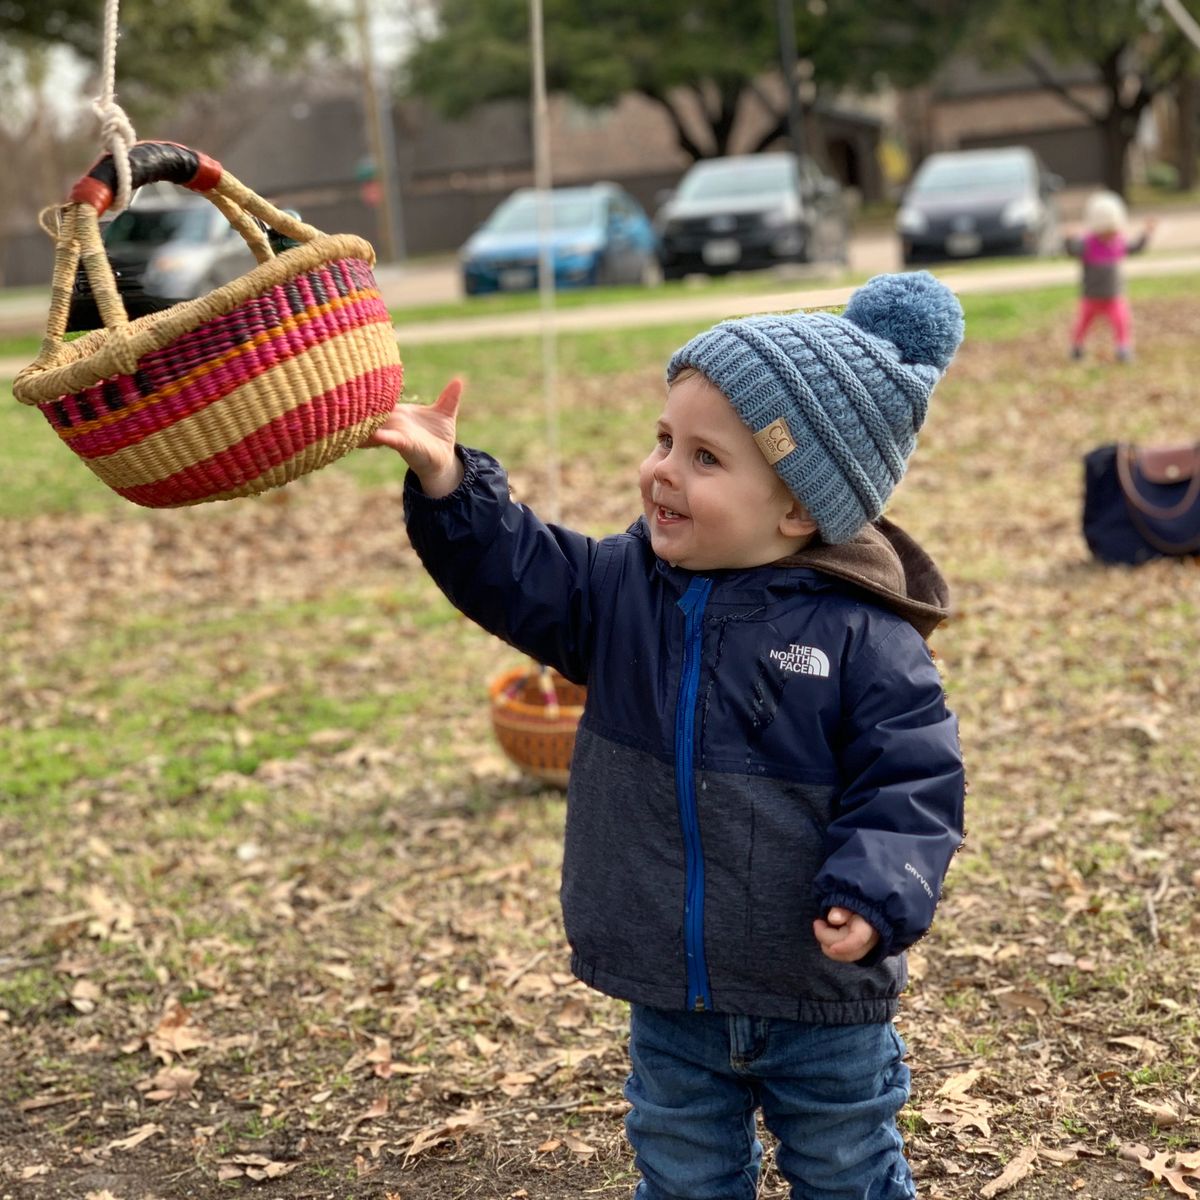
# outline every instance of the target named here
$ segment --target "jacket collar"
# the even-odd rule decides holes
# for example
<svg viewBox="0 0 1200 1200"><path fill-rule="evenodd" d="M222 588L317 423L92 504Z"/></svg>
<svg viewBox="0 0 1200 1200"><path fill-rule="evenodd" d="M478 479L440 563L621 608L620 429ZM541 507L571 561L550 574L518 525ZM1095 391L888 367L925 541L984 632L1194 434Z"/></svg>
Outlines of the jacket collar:
<svg viewBox="0 0 1200 1200"><path fill-rule="evenodd" d="M888 519L882 517L864 527L853 540L835 545L816 540L797 554L760 568L709 572L720 584L721 598L735 602L745 597L762 600L765 588L806 586L813 591L840 582L869 593L873 600L906 620L926 638L950 615L949 587L934 561L913 538ZM655 570L683 591L695 573L654 558ZM628 531L644 542L650 554L650 539L643 518L639 518ZM763 571L772 573L764 580Z"/></svg>
<svg viewBox="0 0 1200 1200"><path fill-rule="evenodd" d="M855 538L845 543L827 544L818 540L781 564L805 567L850 583L867 591L883 605L904 618L927 638L950 613L949 586L932 559L913 538L888 519L881 517L863 528Z"/></svg>

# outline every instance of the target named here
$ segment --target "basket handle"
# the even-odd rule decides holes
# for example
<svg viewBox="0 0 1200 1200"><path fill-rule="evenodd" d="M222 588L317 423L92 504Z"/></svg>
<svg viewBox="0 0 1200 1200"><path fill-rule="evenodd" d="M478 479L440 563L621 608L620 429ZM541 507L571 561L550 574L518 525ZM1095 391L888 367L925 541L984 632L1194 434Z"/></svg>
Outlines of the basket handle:
<svg viewBox="0 0 1200 1200"><path fill-rule="evenodd" d="M87 276L104 328L122 332L130 323L99 233L99 216L111 206L116 188L116 167L111 155L104 155L72 187L67 204L61 209L54 264L50 307L42 346L33 367L46 368L59 360L68 323L71 293L80 262ZM197 192L214 204L244 239L258 262L266 262L275 255L265 234L253 218L300 244L321 236L321 231L287 214L253 192L209 156L185 146L167 142L137 142L130 149L131 186L138 187L154 182L170 182Z"/></svg>
<svg viewBox="0 0 1200 1200"><path fill-rule="evenodd" d="M548 718L554 720L558 718L560 709L559 700L550 668L543 664L537 664L538 676L538 688L543 700L543 704Z"/></svg>
<svg viewBox="0 0 1200 1200"><path fill-rule="evenodd" d="M219 182L223 171L220 164L202 153L176 143L144 141L135 143L129 150L131 190L155 182L169 182L200 192L207 192ZM111 206L116 190L116 166L112 154L106 154L96 161L85 175L76 182L69 195L70 202L88 202L101 216Z"/></svg>

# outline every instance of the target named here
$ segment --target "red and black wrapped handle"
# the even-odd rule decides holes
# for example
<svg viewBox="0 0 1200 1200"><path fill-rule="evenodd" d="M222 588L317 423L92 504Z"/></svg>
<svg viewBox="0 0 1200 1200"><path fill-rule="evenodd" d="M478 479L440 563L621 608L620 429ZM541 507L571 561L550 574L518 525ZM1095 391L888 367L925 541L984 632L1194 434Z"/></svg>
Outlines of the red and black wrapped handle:
<svg viewBox="0 0 1200 1200"><path fill-rule="evenodd" d="M144 141L133 144L129 152L132 190L152 182L170 182L197 192L209 192L220 180L223 168L219 162L200 152L176 143ZM89 203L100 216L110 207L116 192L117 182L116 165L111 154L101 157L72 188L69 198L73 203Z"/></svg>

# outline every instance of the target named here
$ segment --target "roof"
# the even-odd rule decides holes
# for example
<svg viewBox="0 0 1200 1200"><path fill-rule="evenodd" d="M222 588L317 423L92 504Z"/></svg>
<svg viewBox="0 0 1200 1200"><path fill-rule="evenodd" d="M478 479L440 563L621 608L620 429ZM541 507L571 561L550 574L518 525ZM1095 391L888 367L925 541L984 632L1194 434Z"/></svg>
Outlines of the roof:
<svg viewBox="0 0 1200 1200"><path fill-rule="evenodd" d="M964 98L1010 92L1041 91L1046 86L1037 72L1025 63L986 65L968 54L950 58L935 74L932 83L933 94L940 99ZM1056 61L1043 51L1036 52L1038 60L1057 82L1065 86L1089 85L1099 81L1096 67L1084 62L1063 64Z"/></svg>

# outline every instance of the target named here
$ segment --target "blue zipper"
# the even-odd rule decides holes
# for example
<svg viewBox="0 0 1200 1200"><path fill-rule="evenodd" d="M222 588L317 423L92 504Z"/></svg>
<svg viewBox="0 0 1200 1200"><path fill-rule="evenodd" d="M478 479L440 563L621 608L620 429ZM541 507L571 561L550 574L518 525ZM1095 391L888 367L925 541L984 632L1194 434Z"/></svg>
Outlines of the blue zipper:
<svg viewBox="0 0 1200 1200"><path fill-rule="evenodd" d="M684 930L687 971L688 1006L695 1010L707 1010L712 1008L704 944L704 860L697 813L694 770L695 714L699 680L703 613L712 585L712 579L695 577L678 603L685 616L684 652L675 721L675 784L685 851L685 881L686 889Z"/></svg>

